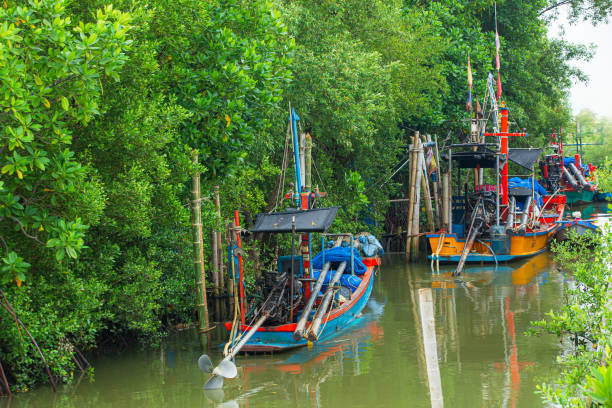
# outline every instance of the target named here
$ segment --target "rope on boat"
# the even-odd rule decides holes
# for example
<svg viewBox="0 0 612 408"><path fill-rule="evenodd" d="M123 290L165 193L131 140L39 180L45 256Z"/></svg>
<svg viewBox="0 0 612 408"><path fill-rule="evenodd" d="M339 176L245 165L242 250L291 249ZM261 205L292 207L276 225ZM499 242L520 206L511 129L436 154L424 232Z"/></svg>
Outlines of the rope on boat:
<svg viewBox="0 0 612 408"><path fill-rule="evenodd" d="M484 242L480 240L477 240L477 242L478 242L484 246L490 251L493 256L495 262L496 268L497 270L498 264L498 263L495 252L493 251L491 246L490 246Z"/></svg>
<svg viewBox="0 0 612 408"><path fill-rule="evenodd" d="M234 338L236 333L236 325L238 314L239 301L238 297L238 293L235 280L236 279L232 278L232 283L234 287L233 293L234 297L234 316L228 342L225 344L223 353L225 358L229 353L229 348L235 344L236 339ZM233 254L232 255L231 264L232 274L233 278L235 276ZM239 339L242 334L238 335L238 339Z"/></svg>
<svg viewBox="0 0 612 408"><path fill-rule="evenodd" d="M561 188L559 187L548 199L544 204L542 207L542 212L541 216L543 214L545 209L548 204L549 203L550 203L557 193L559 193ZM535 213L536 212L532 213L532 219L529 224L529 226L532 230L535 226L536 218L535 216Z"/></svg>
<svg viewBox="0 0 612 408"><path fill-rule="evenodd" d="M437 248L432 257L431 264L431 268L433 271L433 267L434 259L436 262L436 272L439 273L439 253L440 253L444 243L445 236L445 232L441 232L438 243Z"/></svg>

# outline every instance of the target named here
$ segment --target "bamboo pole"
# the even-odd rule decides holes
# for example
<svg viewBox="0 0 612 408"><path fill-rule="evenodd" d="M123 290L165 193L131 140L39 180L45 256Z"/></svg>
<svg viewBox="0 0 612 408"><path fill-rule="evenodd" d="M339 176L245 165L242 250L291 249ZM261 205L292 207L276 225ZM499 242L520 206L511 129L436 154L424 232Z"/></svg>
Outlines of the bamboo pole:
<svg viewBox="0 0 612 408"><path fill-rule="evenodd" d="M421 175L421 183L423 189L427 220L429 231L435 231L434 224L433 213L431 199L431 195L429 185L429 180L424 153L424 147L420 152L422 166ZM425 139L425 137L422 138Z"/></svg>
<svg viewBox="0 0 612 408"><path fill-rule="evenodd" d="M310 192L312 187L312 175L311 171L312 165L312 138L309 132L307 132L305 138L305 183L306 191Z"/></svg>
<svg viewBox="0 0 612 408"><path fill-rule="evenodd" d="M440 169L440 165L437 159L436 147L437 145L437 137L436 140L436 144L433 148L433 155L432 159L436 161L436 180L434 181L432 180L433 193L435 214L435 225L436 229L440 228L441 218L440 216L441 212L441 206L439 194L439 186L441 174ZM427 140L429 144L432 140L431 139L431 135L427 134Z"/></svg>
<svg viewBox="0 0 612 408"><path fill-rule="evenodd" d="M200 182L200 174L198 168L199 163L197 151L192 151L192 162L194 169L192 180L192 220L193 238L194 260L194 272L196 284L197 302L198 310L200 339L203 345L205 342L203 334L208 331L209 325L204 264L201 213Z"/></svg>
<svg viewBox="0 0 612 408"><path fill-rule="evenodd" d="M301 189L306 186L305 167L305 140L306 136L304 132L300 133L299 144L300 167L302 171L300 175L301 179Z"/></svg>
<svg viewBox="0 0 612 408"><path fill-rule="evenodd" d="M408 217L407 222L407 236L406 240L405 249L406 258L410 260L411 254L412 232L412 221L414 208L413 204L415 195L415 184L417 164L418 160L417 161L416 149L418 137L418 132L414 133L412 147L410 151L410 158L412 161L411 166L411 170L409 182L409 200L410 200Z"/></svg>
<svg viewBox="0 0 612 408"><path fill-rule="evenodd" d="M229 312L230 316L235 307L234 300L235 296L234 291L235 286L234 283L234 263L232 258L227 261L231 262L227 265L228 274L228 278L226 282L227 289L228 293L228 298ZM232 244L232 240L231 238L234 230L234 226L233 222L229 222L226 227L225 235L226 239L226 244L229 248Z"/></svg>
<svg viewBox="0 0 612 408"><path fill-rule="evenodd" d="M221 230L217 228L215 232L216 235L217 247L218 277L219 278L218 285L220 289L221 295L223 295L225 286L224 277L224 256L222 235ZM217 212L218 220L221 220L221 213L219 193L219 186L213 186L214 195L214 199L215 205ZM221 298L220 304L220 308L219 313L223 320L225 316L225 300Z"/></svg>
<svg viewBox="0 0 612 408"><path fill-rule="evenodd" d="M431 288L419 289L419 303L423 336L423 340L427 369L427 374L432 408L442 408L444 404L443 401L442 388L438 361L434 314Z"/></svg>
<svg viewBox="0 0 612 408"><path fill-rule="evenodd" d="M219 282L218 257L218 250L217 233L213 228L210 232L211 238L211 252L213 272L214 292L215 297L214 302L214 308L213 314L215 321L220 321L220 301L219 297L220 293Z"/></svg>
<svg viewBox="0 0 612 408"><path fill-rule="evenodd" d="M449 197L449 174L447 173L442 174L442 217L443 227L447 232L449 229L449 202L450 204Z"/></svg>
<svg viewBox="0 0 612 408"><path fill-rule="evenodd" d="M415 137L417 149L415 154L417 162L415 178L415 199L413 205L412 232L411 230L412 235L419 234L420 212L420 194L421 186L422 164L421 159L422 161L422 146L417 134L417 137ZM418 255L419 249L419 237L413 237L411 244L411 258L415 260Z"/></svg>

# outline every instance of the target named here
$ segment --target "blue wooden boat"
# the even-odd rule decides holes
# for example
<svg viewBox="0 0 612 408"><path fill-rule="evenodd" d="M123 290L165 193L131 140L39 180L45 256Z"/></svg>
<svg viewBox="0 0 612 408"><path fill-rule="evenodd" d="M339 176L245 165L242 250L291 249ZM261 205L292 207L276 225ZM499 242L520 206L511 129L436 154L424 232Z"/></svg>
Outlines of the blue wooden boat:
<svg viewBox="0 0 612 408"><path fill-rule="evenodd" d="M208 355L202 355L197 362L201 370L213 374L205 385L205 389L217 389L222 387L224 378L235 378L238 370L232 361L238 353L277 352L305 346L310 343L330 339L349 327L358 320L372 292L375 270L381 263L382 247L375 237L365 232L353 237L352 233L328 234L339 207L317 208L318 198L325 194L318 191L311 191L310 152L312 142L309 135L305 133L303 143L298 143L297 126L298 117L292 109L289 120L289 127L293 136L295 159L295 182L290 193L284 196L295 203L296 207L284 211L259 214L250 232L256 234L280 234L291 235L291 254L277 258L275 270L266 270L261 273L262 278L255 284L258 288L248 300L245 291L241 245L241 233L238 212L235 212L235 244L229 247L229 264L235 284L234 293L239 294L235 301L235 318L224 325L229 332L229 339L224 348L225 358L214 368ZM311 259L313 233L321 233L321 252ZM300 162L304 168L304 178L301 171Z"/></svg>
<svg viewBox="0 0 612 408"><path fill-rule="evenodd" d="M326 234L338 212L338 207L314 208L317 198L326 193L311 192L310 171L312 139L308 133L304 135L300 144L297 132L299 116L291 109L289 127L293 137L295 173L294 189L284 197L295 202L297 208L284 211L258 214L252 233L291 234L292 255L277 258L277 271L263 272L264 281L260 286L262 299L256 302L253 315L248 317L244 306L245 298L241 265L239 284L240 289L241 319L239 328L235 322L225 324L230 333L231 351L238 352L274 352L304 346L311 342L328 339L359 317L371 294L375 267L381 264L377 254L382 254L382 247L376 238L365 233L355 237L351 234ZM311 233L321 233L321 252L311 260L312 242ZM332 249L326 250L329 238L336 239ZM299 248L296 255L294 241L299 233ZM356 248L361 248L364 258ZM238 233L237 240L239 247L240 238Z"/></svg>
<svg viewBox="0 0 612 408"><path fill-rule="evenodd" d="M364 308L370 297L374 283L375 269L381 262L379 256L362 258L362 262L367 267L365 272L362 276L350 275L359 280L359 284L344 301L338 301L336 306L328 311L322 321L321 330L317 333L316 341L326 341L345 330L359 319ZM297 321L302 314L296 314L294 321L283 324L265 325L259 328L242 348L241 352L278 352L305 346L311 341L305 337L293 338L297 327ZM252 327L244 324L239 327L242 332L248 332ZM318 277L321 270L313 269L313 275ZM315 315L312 311L307 323L311 323ZM227 322L224 326L230 331L232 322ZM286 258L281 262L291 262ZM320 294L310 293L319 297ZM286 268L281 263L280 268Z"/></svg>

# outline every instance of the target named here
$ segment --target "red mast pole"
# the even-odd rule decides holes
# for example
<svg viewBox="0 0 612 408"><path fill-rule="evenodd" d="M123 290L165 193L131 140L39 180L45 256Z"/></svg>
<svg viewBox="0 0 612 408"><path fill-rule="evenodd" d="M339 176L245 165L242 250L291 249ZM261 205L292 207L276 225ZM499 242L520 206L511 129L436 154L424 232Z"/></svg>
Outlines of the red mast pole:
<svg viewBox="0 0 612 408"><path fill-rule="evenodd" d="M243 261L241 251L238 251L239 271L240 300L241 320L241 324L244 324L245 320L244 305L244 286L243 265ZM234 219L236 227L236 234L237 248L241 249L240 224L239 213L236 209L234 212Z"/></svg>
<svg viewBox="0 0 612 408"><path fill-rule="evenodd" d="M301 238L302 239L301 246L301 251L303 263L304 278L310 278L310 234L303 234ZM301 193L300 198L300 204L301 210L309 210L309 192ZM308 299L310 296L310 282L306 281L307 282L304 288L305 299Z"/></svg>
<svg viewBox="0 0 612 408"><path fill-rule="evenodd" d="M505 160L501 171L502 205L507 206L509 201L508 196L508 151L509 153L508 144L508 137L526 137L528 133L508 133L508 109L502 101L502 106L500 107L501 121L501 131L493 133L486 132L482 135L492 137L500 137L500 153L505 155Z"/></svg>
<svg viewBox="0 0 612 408"><path fill-rule="evenodd" d="M506 159L502 168L501 174L502 196L502 205L508 205L509 200L508 197L508 136L504 135L500 136L501 148L501 153L504 154ZM508 133L508 107L500 107L501 119L501 134Z"/></svg>

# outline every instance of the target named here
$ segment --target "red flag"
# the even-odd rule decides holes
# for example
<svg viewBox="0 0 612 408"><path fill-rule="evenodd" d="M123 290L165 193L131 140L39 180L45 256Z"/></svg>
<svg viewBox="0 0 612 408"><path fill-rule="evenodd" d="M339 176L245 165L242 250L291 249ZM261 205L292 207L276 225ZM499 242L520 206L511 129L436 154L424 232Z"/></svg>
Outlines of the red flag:
<svg viewBox="0 0 612 408"><path fill-rule="evenodd" d="M502 92L502 87L500 78L500 74L498 70L497 85L497 99L499 100L501 96Z"/></svg>

